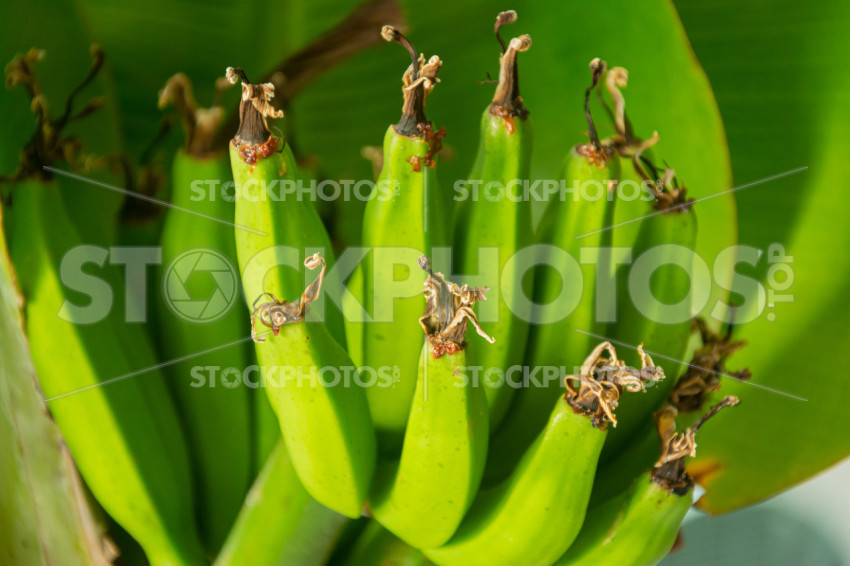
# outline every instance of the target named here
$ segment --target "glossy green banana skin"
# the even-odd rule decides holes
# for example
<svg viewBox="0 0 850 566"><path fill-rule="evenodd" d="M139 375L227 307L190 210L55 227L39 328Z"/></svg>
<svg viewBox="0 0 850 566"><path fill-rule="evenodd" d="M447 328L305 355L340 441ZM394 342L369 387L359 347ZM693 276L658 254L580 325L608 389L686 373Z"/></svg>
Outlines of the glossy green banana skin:
<svg viewBox="0 0 850 566"><path fill-rule="evenodd" d="M691 333L690 306L685 304L680 315L686 321L674 324L659 322L661 317L650 312L648 317L638 311L630 295L628 278L630 265L624 265L617 272L617 322L610 325L606 335L625 352L642 343L655 362L664 369L666 378L642 393L634 395L617 410L618 426L612 430L603 453L603 460L620 451L640 427L651 421L651 414L662 405L675 384L676 379L686 366L686 351ZM653 214L643 220L632 251L632 265L646 252L662 244L674 244L693 250L696 240L697 225L694 211ZM654 272L651 281L652 294L658 300L672 303L684 297L691 288L690 278L680 266L665 264ZM640 367L637 355L633 353L631 366ZM666 253L658 257L673 261L677 256Z"/></svg>
<svg viewBox="0 0 850 566"><path fill-rule="evenodd" d="M349 566L426 566L430 564L421 551L410 546L398 538L376 521L370 521L358 538L354 546L342 564Z"/></svg>
<svg viewBox="0 0 850 566"><path fill-rule="evenodd" d="M343 296L343 307L346 341L347 348L355 364L359 367L363 365L364 350L363 345L363 323L357 321L358 309L364 308L364 273L362 268L357 268L352 274L346 283L348 292Z"/></svg>
<svg viewBox="0 0 850 566"><path fill-rule="evenodd" d="M595 309L597 270L610 272L610 264L581 264L582 288L575 290L582 295L578 306L566 317L554 323L537 326L533 334L532 361L537 364L551 364L570 368L579 367L584 357L600 340L575 331L599 333L606 325L597 321ZM541 241L562 248L579 263L583 249L591 250L611 246L612 230L600 230L611 226L616 203L615 194L606 189L604 198L597 200L586 200L581 198L582 193L580 188L577 197L568 196L566 202L558 199L551 203L545 214L544 225L547 231L541 234ZM619 180L620 158L615 157L603 168L597 167L573 149L566 163L565 178L568 182L587 183L599 183L608 188L610 182ZM564 283L563 278L549 268L540 280L536 290L536 302L548 305L548 311L558 310L556 300Z"/></svg>
<svg viewBox="0 0 850 566"><path fill-rule="evenodd" d="M234 303L223 317L210 323L195 323L182 319L162 302L158 302L159 344L163 359L171 360L214 349L209 353L170 365L164 369L171 391L182 417L194 463L200 507L198 514L206 546L213 555L217 553L239 511L251 481L252 456L250 391L241 381L231 388L219 380L213 384L194 385L193 367L235 368L241 373L250 365L246 340L250 333L250 326L241 305ZM162 263L158 280L165 287L164 272L179 255L194 249L218 252L236 269L236 255L233 228L181 210L171 209L166 214L161 241ZM218 180L223 183L231 176L226 155L204 159L195 158L181 150L176 155L172 171L172 204L209 217L231 221L234 213L234 203L225 201L220 194L198 196L191 190L194 181ZM183 283L192 297L208 297L210 290L209 282L195 275ZM223 374L219 371L214 379Z"/></svg>
<svg viewBox="0 0 850 566"><path fill-rule="evenodd" d="M597 566L610 564L621 566L649 566L657 564L667 555L674 543L681 524L692 502L692 490L684 495L673 494L651 481L649 472L638 477L633 486L624 494L589 512L581 532L567 552L556 562L554 566Z"/></svg>
<svg viewBox="0 0 850 566"><path fill-rule="evenodd" d="M263 200L262 182L297 181L301 176L290 148L287 144L280 152L260 160L253 166L242 161L234 147L230 144L230 159L234 182L238 190L235 207L235 235L237 255L245 299L249 307L263 293L268 292L283 300L293 300L300 296L311 277L301 263L303 256L288 258L294 267L276 265L281 260L273 250L278 246L287 246L299 250L300 255L321 251L330 271L334 262L330 239L311 201L288 198L284 201ZM255 398L255 431L258 466L263 466L280 437L277 418L264 394ZM324 318L332 334L341 344L345 343L341 312L329 301L325 301ZM262 254L262 262L253 262L265 276L246 273L246 265L258 254ZM330 272L325 279L325 290L341 285ZM266 235L250 232L239 227L251 228ZM261 303L271 299L263 298ZM319 307L313 304L314 311Z"/></svg>
<svg viewBox="0 0 850 566"><path fill-rule="evenodd" d="M488 436L487 400L482 388L463 383L457 378L467 365L464 350L435 359L431 356L431 346L426 343L422 351L416 390L406 430L400 461L383 478L379 472L376 492L370 502L371 513L383 525L404 541L417 548L435 548L445 543L455 532L477 493L486 459Z"/></svg>
<svg viewBox="0 0 850 566"><path fill-rule="evenodd" d="M16 234L11 252L26 301L25 309L31 353L46 399L83 387L93 388L49 402L49 407L88 486L105 510L142 545L152 565L203 564L205 560L194 524L189 464L177 418L161 375L154 371L139 379L127 379L97 388L98 383L139 370L125 357L120 333L124 330L110 317L97 325L70 323L57 316L66 298L75 303L60 278L59 267L64 252L82 241L60 203L59 188L55 184L24 183L15 190Z"/></svg>
<svg viewBox="0 0 850 566"><path fill-rule="evenodd" d="M317 501L348 517L358 517L368 494L376 459L375 437L365 393L354 381L354 371L348 384L341 380L334 386L325 386L318 382L319 369L353 367L353 362L324 322L312 321L308 311L307 321L285 325L276 336L268 332L264 342L255 345L267 395L277 416L289 456L302 484ZM261 184L249 181L277 179L281 172L294 172L295 163L289 150L261 159L253 166L245 164L231 143L231 162L235 184L250 198L237 198L235 222L269 234L262 236L237 229L237 249L246 297L256 297L265 292L274 293L280 300L297 300L307 286L300 271L275 267L276 257L264 258L260 271L266 273L264 282L245 276L245 267L254 255L276 245L302 247L312 245L304 241L308 234L327 240L327 236L310 202L273 203L286 208L285 215L258 198ZM304 379L281 379L285 372L295 372ZM260 324L259 332L267 330Z"/></svg>
<svg viewBox="0 0 850 566"><path fill-rule="evenodd" d="M651 468L657 460L661 449L655 421L651 419L642 425L642 430L634 434L630 442L616 453L612 453L608 460L601 458L597 468L589 507L593 509L624 493L644 471ZM631 395L629 401L633 400L636 395Z"/></svg>
<svg viewBox="0 0 850 566"><path fill-rule="evenodd" d="M464 203L464 210L456 221L456 247L461 274L479 274L479 248L498 248L498 265L483 268L495 269L494 276L489 278L492 298L478 307L480 319L487 323L486 313L497 313L490 332L495 341L492 345L476 334L470 337L469 365L504 370L511 366L522 364L527 342L529 313L524 316L515 316L504 297L516 298L522 295L522 275L517 268L512 273L502 273L507 261L519 251L533 242L531 206L530 200L522 197L521 187L519 203L507 198L494 201L481 194L488 183L497 182L505 186L510 183L529 180L532 143L532 131L529 119L513 118L509 123L503 118L492 114L488 108L482 116L479 152L470 180L482 180L479 198L476 202ZM485 388L488 403L492 428L496 428L507 411L516 389L502 383L500 387L489 383Z"/></svg>
<svg viewBox="0 0 850 566"><path fill-rule="evenodd" d="M351 381L347 387L342 378L337 385L324 385L319 382L319 369L324 368L354 368L350 358L321 323L302 322L284 326L277 336L268 335L265 343L258 344L257 351L267 393L278 417L289 456L305 488L320 503L348 517L359 517L371 483L376 461L375 437L364 390L354 382L354 370L350 371ZM295 372L293 379L281 379L283 371ZM334 378L328 374L328 382Z"/></svg>
<svg viewBox="0 0 850 566"><path fill-rule="evenodd" d="M280 151L251 165L244 163L231 142L229 151L233 178L239 192L236 199L235 224L236 246L245 297L249 306L264 292L274 293L279 299L295 300L313 278L301 264L305 256L318 251L327 262L328 272L324 282L323 295L341 285L332 272L334 261L331 243L327 232L312 202L307 198L299 199L293 194L280 201L263 198L262 182L297 181L302 178L291 149L287 143ZM278 257L271 253L264 256L265 278L246 277L245 268L248 261L257 254L278 246L297 248L302 256L290 262L299 268L274 265ZM324 320L333 337L341 344L346 344L341 310L329 301L324 301ZM249 227L266 235L250 232L239 227ZM316 315L320 304L314 303L310 306Z"/></svg>
<svg viewBox="0 0 850 566"><path fill-rule="evenodd" d="M311 566L325 561L330 554L347 521L343 516L320 504L308 494L300 482L282 442L274 449L267 463L252 486L232 530L215 562L215 566L241 566L250 564L273 566Z"/></svg>
<svg viewBox="0 0 850 566"><path fill-rule="evenodd" d="M420 139L399 135L391 125L384 139L384 167L378 178L378 186L398 187L399 191L392 199L373 198L368 202L364 216L363 245L373 250L361 262L365 310L377 319L389 322L373 322L362 325L363 364L375 368L385 366L400 368L400 379L393 387L369 388L367 395L375 426L382 444L398 444L405 429L415 388L422 341L422 330L416 322L423 312L422 296L418 295L393 300L393 313L375 312L374 297L386 295L383 277L372 277L377 266L373 260L374 248L387 247L411 248L409 269L415 272L418 268L415 261L423 254L431 256L431 246L444 244L449 241L447 222L434 168L423 165L419 171L414 171L407 158L426 155L429 145ZM443 269L435 264L435 270Z"/></svg>
<svg viewBox="0 0 850 566"><path fill-rule="evenodd" d="M557 322L541 325L532 325L529 338L529 365L563 367L568 371L581 364L587 355L600 340L577 331L590 332L599 335L604 333L605 325L597 322L595 304L596 264L580 265L583 282L578 292L582 294L579 304L567 317ZM494 436L484 482L500 481L509 474L525 450L544 426L546 417L556 398L564 392L560 381L553 381L546 387L525 387L518 392L503 424ZM611 225L615 200L573 200L568 194L566 200L557 199L549 205L544 215L539 238L540 243L553 245L564 250L579 263L581 248L594 248L610 245L611 229L581 238L577 237ZM618 179L620 174L620 160L616 156L601 170L573 150L566 160L565 177L567 183L604 182ZM550 268L538 272L535 281L535 304L549 304L542 314L557 309L555 301L560 292L563 277ZM558 266L558 271L563 273L565 266ZM550 265L559 265L552 258Z"/></svg>
<svg viewBox="0 0 850 566"><path fill-rule="evenodd" d="M520 564L531 566L549 566L567 549L581 528L590 494L597 460L607 432L594 428L588 418L574 413L564 400L558 400L547 425L526 453L510 477L502 484L490 491L481 493L455 536L442 548L425 551L426 556L441 566L465 565Z"/></svg>

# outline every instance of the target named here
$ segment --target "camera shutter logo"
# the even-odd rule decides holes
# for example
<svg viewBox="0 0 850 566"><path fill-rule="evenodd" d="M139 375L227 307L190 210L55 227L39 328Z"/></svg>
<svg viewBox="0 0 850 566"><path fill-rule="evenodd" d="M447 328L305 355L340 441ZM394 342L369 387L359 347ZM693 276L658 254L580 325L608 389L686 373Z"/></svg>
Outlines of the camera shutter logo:
<svg viewBox="0 0 850 566"><path fill-rule="evenodd" d="M174 313L185 320L197 323L207 323L215 321L225 315L236 301L238 294L238 286L237 273L231 261L225 256L215 251L207 249L194 249L182 253L170 263L164 277L164 299ZM192 296L187 286L190 277L202 277L204 273L211 278L215 288L205 297Z"/></svg>

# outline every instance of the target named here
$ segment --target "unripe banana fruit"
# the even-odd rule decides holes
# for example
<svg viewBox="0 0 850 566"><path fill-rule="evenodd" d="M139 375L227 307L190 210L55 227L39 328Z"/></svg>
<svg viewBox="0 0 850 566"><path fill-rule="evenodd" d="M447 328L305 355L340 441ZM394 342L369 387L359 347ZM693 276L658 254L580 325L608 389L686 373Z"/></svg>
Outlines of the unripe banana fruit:
<svg viewBox="0 0 850 566"><path fill-rule="evenodd" d="M530 313L516 313L512 310L523 296L523 283L530 285L530 276L524 282L515 254L533 242L531 204L522 188L530 175L532 132L529 114L520 97L516 55L529 49L532 41L527 35L512 39L506 47L499 35L499 27L516 20L516 12L500 12L496 25L496 36L502 46L499 80L494 99L482 115L478 152L468 180L481 183L478 194L461 201L456 219L456 246L459 271L467 276L487 271L491 276L483 280L499 283L491 295L491 304L483 305L493 320L492 333L495 342L488 347L481 338L472 336L469 354L469 365L483 368L486 376L494 370L505 371L510 367L522 364L525 353ZM515 390L503 382L485 384L492 430L496 429L508 409ZM487 191L493 186L504 190L493 199ZM485 259L484 252L498 254L495 262Z"/></svg>
<svg viewBox="0 0 850 566"><path fill-rule="evenodd" d="M550 247L542 261L550 268L537 271L535 278L535 303L540 305L535 311L528 344L530 366L535 367L564 367L571 371L604 332L606 324L601 324L597 305L607 302L597 291L597 280L608 276L611 266L611 258L600 254L599 249L611 246L611 225L615 205L614 190L620 174L620 160L612 141L598 139L589 108L590 95L606 71L605 63L596 59L591 63L592 81L585 94L585 107L591 136L589 142L572 147L566 159L564 173L567 183L580 189L575 197L567 201L557 199L549 203L540 227L539 241ZM560 391L556 383L524 388L518 393L503 426L495 433L488 462L486 483L505 478L544 425L546 416ZM572 283L570 265L579 266L584 255L585 261L580 268L580 285ZM599 198L581 198L588 186L597 187ZM589 259L587 252L596 255Z"/></svg>
<svg viewBox="0 0 850 566"><path fill-rule="evenodd" d="M695 435L700 426L724 407L737 405L738 401L736 397L727 397L683 433L677 433L675 423L676 409L669 405L655 414L662 448L661 456L651 471L638 476L631 488L620 496L590 511L578 537L566 553L556 562L555 566L597 566L604 564L631 566L650 566L658 563L670 550L674 543L682 521L693 501L693 481L684 469L685 458L695 456Z"/></svg>
<svg viewBox="0 0 850 566"><path fill-rule="evenodd" d="M367 397L383 452L393 452L400 443L408 418L417 380L417 371L423 338L414 322L421 312L420 299L414 295L398 297L397 273L403 268L415 274L417 258L423 254L430 255L433 246L449 242L446 214L437 183L436 160L445 130L434 130L424 114L425 100L436 85L442 63L436 55L426 62L423 56L418 56L404 36L391 26L384 26L382 34L385 39L407 47L413 61L403 76L404 100L403 114L398 123L389 127L384 138L383 167L364 213L362 243L369 252L352 278L352 294L360 300L373 321L367 324L348 323L348 333L362 333L351 342L362 345L362 352L352 355L368 367L397 367L400 377L393 387L372 387L367 390Z"/></svg>
<svg viewBox="0 0 850 566"><path fill-rule="evenodd" d="M579 375L567 376L567 397L558 400L545 428L526 452L513 473L499 486L481 493L453 538L442 548L424 551L430 559L442 566L490 565L497 556L500 563L549 566L567 549L581 528L590 496L596 464L607 434L607 423L616 424L615 411L622 391L638 391L657 369L646 355L641 370L630 369L617 359L615 349L609 343L602 343L586 358ZM602 357L607 349L609 357Z"/></svg>
<svg viewBox="0 0 850 566"><path fill-rule="evenodd" d="M63 203L62 193L73 189L52 178L46 169L72 153L73 139L62 135L63 122L52 121L43 96L36 97L32 106L39 115L36 132L23 156L34 161L21 168L13 192L15 218L10 251L25 304L24 309L30 353L51 412L87 485L105 511L140 543L153 566L202 564L206 561L194 522L193 487L185 442L175 410L161 374L149 364L140 367L132 364L149 345L133 342L131 338L144 335L115 316L118 308L99 321L83 320L88 311L79 308L79 293L67 284L80 274L63 270L65 255L87 250L81 236ZM89 296L95 304L108 298L95 292ZM36 78L30 77L32 92L41 92ZM105 275L100 290L116 281ZM134 376L142 368L147 375ZM137 353L126 348L137 345Z"/></svg>
<svg viewBox="0 0 850 566"><path fill-rule="evenodd" d="M157 324L160 352L165 360L179 360L188 355L206 353L168 365L164 370L184 424L198 484L199 521L207 549L213 556L217 553L234 521L251 482L253 453L251 439L251 391L239 381L231 388L224 382L196 383L196 368L211 367L220 369L235 368L241 372L249 366L248 324L236 299L218 319L215 312L207 313L212 320L191 320L174 311L172 305L165 302L170 294L163 292L163 300L158 302ZM166 273L164 268L159 270L159 279L166 288L179 267L195 260L200 272L179 282L190 297L201 299L209 294L209 278L200 279L203 261L213 258L235 269L236 253L232 221L235 206L217 193L196 193L196 184L217 181L219 185L231 177L227 153L211 146L223 115L223 108L199 109L193 97L191 84L185 75L177 74L171 78L160 93L160 107L173 102L181 111L188 144L176 153L172 169L172 207L166 211L161 237L162 265L174 270Z"/></svg>
<svg viewBox="0 0 850 566"><path fill-rule="evenodd" d="M419 319L427 337L421 355L416 391L407 425L400 460L387 466L378 476L377 486L370 505L373 516L398 537L416 548L432 548L442 545L453 535L477 493L485 463L488 437L487 401L482 388L461 381L466 364L465 349L465 334L468 320L487 341L492 340L480 327L471 308L472 304L484 298L485 289L446 282L441 273L432 273L429 260L423 256L419 265L429 274L425 283L426 313Z"/></svg>

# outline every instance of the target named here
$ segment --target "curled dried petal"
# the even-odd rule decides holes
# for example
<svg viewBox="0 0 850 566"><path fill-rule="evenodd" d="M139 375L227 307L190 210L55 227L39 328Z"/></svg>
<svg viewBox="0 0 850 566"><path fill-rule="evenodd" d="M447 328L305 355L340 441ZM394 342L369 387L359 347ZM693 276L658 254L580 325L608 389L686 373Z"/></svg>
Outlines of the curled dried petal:
<svg viewBox="0 0 850 566"><path fill-rule="evenodd" d="M460 286L445 279L442 273L432 271L430 261L425 255L419 258L419 267L428 273L423 292L426 299L426 309L419 321L432 348L432 355L437 359L445 353L452 353L462 350L466 344L465 336L468 323L471 323L479 335L492 344L495 340L487 334L480 325L472 308L473 303L486 299L487 287L473 287L466 284Z"/></svg>

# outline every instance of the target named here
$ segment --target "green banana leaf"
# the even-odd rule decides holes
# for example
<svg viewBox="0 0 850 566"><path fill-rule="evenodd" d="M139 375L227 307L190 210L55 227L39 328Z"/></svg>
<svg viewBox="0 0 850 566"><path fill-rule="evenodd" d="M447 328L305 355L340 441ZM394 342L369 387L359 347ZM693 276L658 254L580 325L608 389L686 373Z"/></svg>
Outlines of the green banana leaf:
<svg viewBox="0 0 850 566"><path fill-rule="evenodd" d="M17 290L2 231L0 231L0 341L3 345L3 354L0 358L0 563L22 566L55 564L106 565L110 563L106 544L92 516L82 488L82 484L58 429L50 416L37 383L24 332L20 309L22 300Z"/></svg>
<svg viewBox="0 0 850 566"><path fill-rule="evenodd" d="M789 1L711 2L684 0L677 2L697 53L711 77L727 127L736 180L744 183L804 165L810 168L801 174L735 193L740 205L741 243L764 249L774 242L784 245L787 256L793 256L793 284L784 292L782 276L768 272L774 264L763 258L754 273L762 277L768 289L779 280L775 300L757 320L741 326L734 335L748 340L750 345L730 358L729 368L750 367L754 384L808 399L802 401L726 379L719 395L734 394L741 398L741 407L723 415L700 432L696 459L689 468L707 490L698 506L714 513L726 512L761 500L806 479L850 455L850 416L843 393L844 369L850 361L845 320L850 314L850 260L846 252L850 237L847 227L850 199L842 190L850 171L846 157L850 135L850 76L845 72L850 62L850 43L845 32L850 22L850 5L822 0L803 4ZM793 294L793 303L779 301Z"/></svg>

